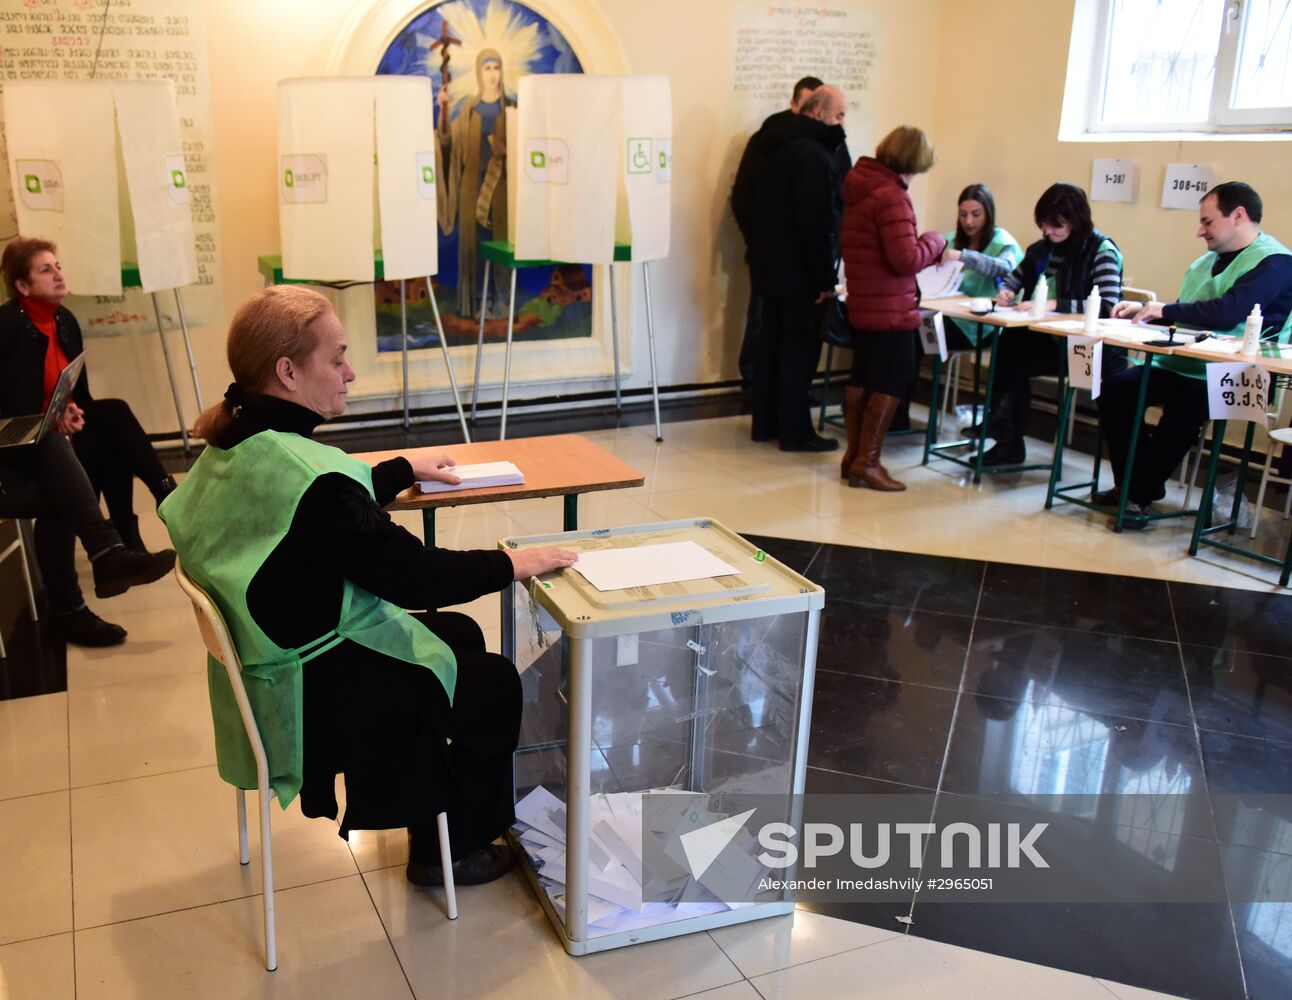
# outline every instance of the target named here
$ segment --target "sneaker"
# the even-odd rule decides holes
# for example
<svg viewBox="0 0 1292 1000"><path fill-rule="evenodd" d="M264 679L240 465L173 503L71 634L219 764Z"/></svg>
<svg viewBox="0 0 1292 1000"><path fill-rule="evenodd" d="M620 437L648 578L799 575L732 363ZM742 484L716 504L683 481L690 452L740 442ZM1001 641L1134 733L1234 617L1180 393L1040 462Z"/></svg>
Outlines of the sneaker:
<svg viewBox="0 0 1292 1000"><path fill-rule="evenodd" d="M834 451L838 449L840 443L835 439L814 435L801 442L795 443L780 442L780 450L787 452L806 452L821 453Z"/></svg>
<svg viewBox="0 0 1292 1000"><path fill-rule="evenodd" d="M516 865L516 857L510 846L493 843L472 852L452 864L455 886L485 884L506 875ZM410 858L406 868L406 877L409 882L422 887L431 887L443 885L443 873L440 865L415 861Z"/></svg>
<svg viewBox="0 0 1292 1000"><path fill-rule="evenodd" d="M69 644L90 647L107 647L123 644L127 636L127 631L120 626L103 620L84 605L75 611L50 615L50 630Z"/></svg>
<svg viewBox="0 0 1292 1000"><path fill-rule="evenodd" d="M120 595L132 587L153 582L170 572L175 563L175 552L169 548L154 554L136 553L120 545L112 548L96 557L92 562L96 596L102 599Z"/></svg>

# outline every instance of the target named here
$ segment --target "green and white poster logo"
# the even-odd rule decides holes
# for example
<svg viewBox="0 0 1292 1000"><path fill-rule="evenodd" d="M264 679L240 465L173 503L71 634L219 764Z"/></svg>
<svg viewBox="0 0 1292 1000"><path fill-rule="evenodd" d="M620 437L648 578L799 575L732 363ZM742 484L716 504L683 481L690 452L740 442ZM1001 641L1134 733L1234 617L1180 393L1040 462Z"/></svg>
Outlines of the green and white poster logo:
<svg viewBox="0 0 1292 1000"><path fill-rule="evenodd" d="M19 193L23 207L33 210L62 212L64 208L64 189L61 170L57 162L49 160L33 160L15 159L15 166L19 181Z"/></svg>
<svg viewBox="0 0 1292 1000"><path fill-rule="evenodd" d="M327 199L327 169L326 156L322 154L294 154L281 157L281 196L284 203L325 203Z"/></svg>
<svg viewBox="0 0 1292 1000"><path fill-rule="evenodd" d="M653 159L652 140L648 138L634 137L627 140L626 159L626 170L628 174L649 174L652 170Z"/></svg>
<svg viewBox="0 0 1292 1000"><path fill-rule="evenodd" d="M567 145L563 140L556 138L534 138L525 140L525 172L527 179L534 183L567 184L569 173L569 154Z"/></svg>
<svg viewBox="0 0 1292 1000"><path fill-rule="evenodd" d="M191 200L191 193L188 186L185 161L182 154L170 154L165 157L165 169L168 180L167 187L167 196L168 204L172 207L177 207L189 204Z"/></svg>
<svg viewBox="0 0 1292 1000"><path fill-rule="evenodd" d="M661 183L671 183L671 169L673 156L672 149L672 137L656 138L654 145L655 159L654 169L657 180Z"/></svg>
<svg viewBox="0 0 1292 1000"><path fill-rule="evenodd" d="M417 186L419 197L425 200L434 200L436 196L436 181L435 158L434 151L416 153L415 160L417 175Z"/></svg>

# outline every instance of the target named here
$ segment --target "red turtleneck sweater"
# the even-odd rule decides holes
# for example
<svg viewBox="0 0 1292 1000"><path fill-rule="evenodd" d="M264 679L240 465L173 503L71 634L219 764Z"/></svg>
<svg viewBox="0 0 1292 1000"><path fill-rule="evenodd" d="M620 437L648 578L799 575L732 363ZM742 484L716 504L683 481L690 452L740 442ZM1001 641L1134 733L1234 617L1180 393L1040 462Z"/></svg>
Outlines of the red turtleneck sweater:
<svg viewBox="0 0 1292 1000"><path fill-rule="evenodd" d="M50 342L46 353L43 375L43 396L42 409L48 407L54 388L62 371L70 363L57 340L55 314L60 304L44 300L18 295L18 304L39 331L45 335Z"/></svg>

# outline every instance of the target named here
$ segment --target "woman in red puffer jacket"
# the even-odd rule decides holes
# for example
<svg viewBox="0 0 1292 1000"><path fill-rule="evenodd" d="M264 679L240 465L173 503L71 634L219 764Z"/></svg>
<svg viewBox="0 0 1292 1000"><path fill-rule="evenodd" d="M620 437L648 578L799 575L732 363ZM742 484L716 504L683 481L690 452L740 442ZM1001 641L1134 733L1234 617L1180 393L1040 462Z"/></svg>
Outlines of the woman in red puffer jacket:
<svg viewBox="0 0 1292 1000"><path fill-rule="evenodd" d="M905 490L905 486L890 477L880 461L883 440L904 393L917 374L919 360L916 333L920 321L916 273L938 260L947 243L939 233L931 231L917 236L914 209L906 188L911 177L930 170L936 156L925 134L919 129L902 125L888 134L879 144L874 158L862 156L844 180L845 209L840 241L847 282L849 320L854 330L853 368L845 399L847 447L840 470L851 486L887 491Z"/></svg>

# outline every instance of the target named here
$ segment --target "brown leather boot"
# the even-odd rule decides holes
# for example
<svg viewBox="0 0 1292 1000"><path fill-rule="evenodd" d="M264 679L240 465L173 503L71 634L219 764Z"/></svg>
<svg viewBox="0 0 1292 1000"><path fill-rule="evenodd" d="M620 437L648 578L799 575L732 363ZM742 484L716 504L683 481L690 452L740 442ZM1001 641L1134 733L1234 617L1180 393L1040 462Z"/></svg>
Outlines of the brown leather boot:
<svg viewBox="0 0 1292 1000"><path fill-rule="evenodd" d="M875 490L892 492L906 490L905 485L891 478L880 461L883 441L893 417L901 403L901 398L874 392L866 404L860 436L858 457L849 468L848 486L856 488L864 486Z"/></svg>
<svg viewBox="0 0 1292 1000"><path fill-rule="evenodd" d="M846 433L846 449L841 462L841 478L845 479L849 478L849 469L860 453L860 438L864 411L871 392L863 387L845 386L844 410Z"/></svg>

